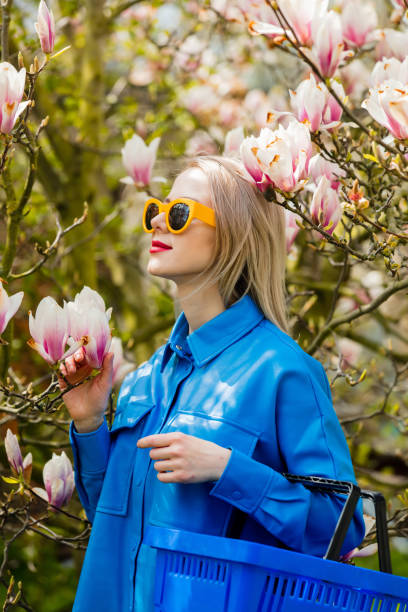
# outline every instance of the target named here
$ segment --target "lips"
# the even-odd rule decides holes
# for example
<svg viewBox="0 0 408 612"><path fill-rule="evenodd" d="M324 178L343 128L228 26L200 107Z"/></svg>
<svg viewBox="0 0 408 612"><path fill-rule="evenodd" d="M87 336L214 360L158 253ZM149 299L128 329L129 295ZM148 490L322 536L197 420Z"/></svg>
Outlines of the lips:
<svg viewBox="0 0 408 612"><path fill-rule="evenodd" d="M166 244L156 240L153 240L151 246L153 247L157 247L165 249L171 249L172 247Z"/></svg>

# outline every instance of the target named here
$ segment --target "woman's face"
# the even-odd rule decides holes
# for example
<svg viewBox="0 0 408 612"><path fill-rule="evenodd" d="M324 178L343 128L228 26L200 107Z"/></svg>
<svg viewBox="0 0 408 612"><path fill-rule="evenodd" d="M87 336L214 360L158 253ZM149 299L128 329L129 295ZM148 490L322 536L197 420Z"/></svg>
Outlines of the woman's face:
<svg viewBox="0 0 408 612"><path fill-rule="evenodd" d="M152 242L159 241L172 248L150 252L150 258L148 263L147 270L150 274L173 280L177 285L192 281L196 275L203 271L212 258L215 246L215 228L198 219L194 218L186 230L176 235L167 229L164 211L152 219L151 225L154 230L151 234ZM206 176L201 169L194 167L183 171L175 180L169 195L163 202L168 202L179 197L188 197L212 208Z"/></svg>

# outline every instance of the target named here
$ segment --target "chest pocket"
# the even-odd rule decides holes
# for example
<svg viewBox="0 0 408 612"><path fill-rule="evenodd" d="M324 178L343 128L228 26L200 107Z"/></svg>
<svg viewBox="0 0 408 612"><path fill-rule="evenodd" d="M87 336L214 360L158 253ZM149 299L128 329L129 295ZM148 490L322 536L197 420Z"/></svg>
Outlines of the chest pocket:
<svg viewBox="0 0 408 612"><path fill-rule="evenodd" d="M140 428L145 417L150 413L154 406L151 400L130 400L126 407L116 415L111 430L111 446L109 459L103 485L96 510L105 513L119 515L126 515L132 475L137 448L136 443L139 436Z"/></svg>
<svg viewBox="0 0 408 612"><path fill-rule="evenodd" d="M163 483L157 479L157 473L152 464L148 476L148 485L151 497L151 509L148 519L152 524L186 529L193 531L201 531L208 534L221 535L226 527L233 508L231 504L209 495L209 491L214 486L214 482L193 483ZM234 423L203 414L178 411L166 424L162 432L180 431L215 443L226 448L235 448L249 456L253 453L260 435L258 431L251 431Z"/></svg>

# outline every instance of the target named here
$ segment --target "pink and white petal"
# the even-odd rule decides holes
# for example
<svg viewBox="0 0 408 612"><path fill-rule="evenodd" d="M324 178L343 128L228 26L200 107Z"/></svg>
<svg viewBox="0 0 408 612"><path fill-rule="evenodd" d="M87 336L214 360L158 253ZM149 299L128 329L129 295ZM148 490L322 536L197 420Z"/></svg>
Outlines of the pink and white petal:
<svg viewBox="0 0 408 612"><path fill-rule="evenodd" d="M47 493L43 488L37 487L33 487L33 489L32 490L39 496L48 503L49 502L49 498Z"/></svg>
<svg viewBox="0 0 408 612"><path fill-rule="evenodd" d="M72 496L73 492L75 488L74 474L73 473L66 477L65 485L64 498L65 496L64 503L64 504L68 504Z"/></svg>
<svg viewBox="0 0 408 612"><path fill-rule="evenodd" d="M60 478L56 478L51 485L51 492L50 503L59 508L62 506L65 500L64 492L65 488L64 481Z"/></svg>
<svg viewBox="0 0 408 612"><path fill-rule="evenodd" d="M42 344L37 343L34 339L32 339L32 338L28 340L27 344L33 349L37 352L38 352L41 357L50 364L50 365L54 363L54 362L50 356L45 350Z"/></svg>
<svg viewBox="0 0 408 612"><path fill-rule="evenodd" d="M18 106L18 108L14 118L14 125L18 118L25 109L31 102L31 100L26 100L28 101L21 102Z"/></svg>
<svg viewBox="0 0 408 612"><path fill-rule="evenodd" d="M249 32L256 35L266 35L270 37L281 37L286 35L286 32L281 27L271 24L263 22L259 22L251 21L248 25Z"/></svg>

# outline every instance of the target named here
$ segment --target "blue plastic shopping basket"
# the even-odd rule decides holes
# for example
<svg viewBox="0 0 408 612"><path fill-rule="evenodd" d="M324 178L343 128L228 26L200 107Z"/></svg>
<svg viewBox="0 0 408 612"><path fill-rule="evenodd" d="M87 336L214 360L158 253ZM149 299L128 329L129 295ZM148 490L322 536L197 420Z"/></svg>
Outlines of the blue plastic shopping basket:
<svg viewBox="0 0 408 612"><path fill-rule="evenodd" d="M408 612L408 579L392 575L386 520L386 509L384 497L377 492L362 491L352 483L315 477L303 477L285 474L288 479L320 491L347 494L347 499L325 556L320 558L245 540L203 534L148 525L145 543L157 549L157 557L154 608L155 612L291 612L314 610L322 612L329 610L368 612ZM358 500L360 496L373 499L376 513L379 571L364 569L338 562L340 551Z"/></svg>

